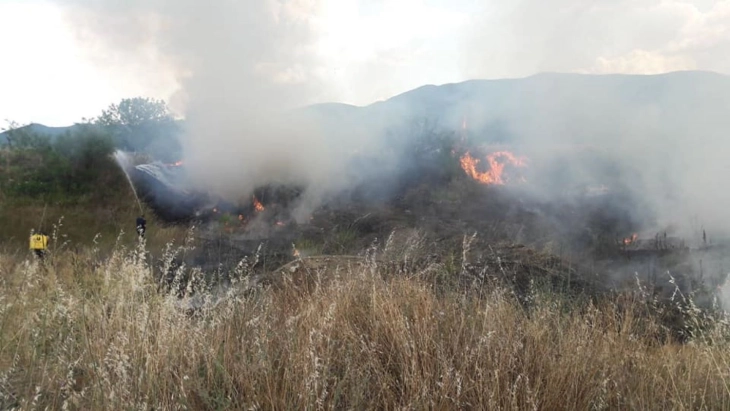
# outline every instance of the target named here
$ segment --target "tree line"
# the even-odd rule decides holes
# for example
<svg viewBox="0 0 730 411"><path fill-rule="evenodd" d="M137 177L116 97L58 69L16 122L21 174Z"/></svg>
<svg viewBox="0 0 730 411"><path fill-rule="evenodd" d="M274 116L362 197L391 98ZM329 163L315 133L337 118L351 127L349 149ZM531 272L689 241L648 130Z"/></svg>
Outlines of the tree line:
<svg viewBox="0 0 730 411"><path fill-rule="evenodd" d="M90 199L112 199L118 196L120 184L126 184L125 179L112 157L113 152L118 149L135 152L162 161L175 161L180 159L181 149L179 142L180 122L174 118L164 101L137 97L123 100L106 108L97 118L86 119L57 134L45 132L42 128L10 124L0 140L0 191L2 200L33 200L40 199L57 202L77 202Z"/></svg>

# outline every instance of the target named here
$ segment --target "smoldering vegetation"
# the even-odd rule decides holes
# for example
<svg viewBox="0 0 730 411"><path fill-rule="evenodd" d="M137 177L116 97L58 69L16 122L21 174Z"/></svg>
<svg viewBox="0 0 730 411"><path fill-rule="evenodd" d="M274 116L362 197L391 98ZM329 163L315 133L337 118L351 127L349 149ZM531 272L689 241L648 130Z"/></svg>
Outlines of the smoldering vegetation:
<svg viewBox="0 0 730 411"><path fill-rule="evenodd" d="M704 73L676 73L672 75L637 78L630 76L541 76L520 80L462 84L420 89L368 107L313 106L293 112L281 112L261 124L280 122L272 131L243 128L240 139L220 140L213 132L188 133L187 139L205 142L206 148L185 151L185 163L193 186L234 202L252 197L255 188L270 185L298 186L303 192L302 206L312 209L358 187L371 186L368 198L381 199L403 191L401 176L423 173L425 180L444 164L421 162L422 150L479 150L482 157L503 148L529 160L518 176L530 183L519 187L522 194L543 202L563 203L578 200L589 191L597 193L610 189L615 198L624 197L626 213L652 231L673 230L682 236L696 236L701 227L712 227L714 238L727 236L728 228L722 211L729 201L721 190L712 189L723 185L724 162L716 158L724 143L721 134L726 120L714 104L727 108L728 104L711 96L727 94L728 79ZM260 141L272 138L277 135L270 147L259 151ZM444 141L440 147L427 140L435 135ZM489 170L486 159L479 158L481 170ZM678 108L674 102L682 100L693 102ZM643 95L648 86L655 87L652 95ZM534 101L554 101L543 106ZM718 90L711 95L707 89L711 86ZM200 155L211 157L201 163ZM246 159L255 153L256 161Z"/></svg>
<svg viewBox="0 0 730 411"><path fill-rule="evenodd" d="M697 107L708 108L708 94L700 86L674 91L689 78L699 82L716 82L719 89L728 83L725 78L701 73L679 73L655 77L611 76L607 77L541 76L518 81L473 83L422 89L367 107L314 106L277 116L293 143L311 130L303 125L317 125L321 139L344 153L318 165L322 179L284 178L302 166L286 146L282 148L285 164L274 153L270 167L279 171L248 180L237 174L235 161L223 179L231 188L240 183L241 191L202 190L191 178L180 183L200 198L194 207L187 208L184 220L198 222L202 247L187 256L186 264L222 273L234 267L243 255L252 256L262 245L267 267L280 265L292 258L291 243L309 244L311 255L358 253L374 241L381 241L397 229L421 229L434 250L429 261L444 261L452 257L464 237L476 233L484 262L491 244L520 244L556 257L562 267L576 267L582 289L594 294L634 286L637 281L649 284L661 298L672 298L676 285L687 295L694 293L705 308L713 306L727 277L725 223L719 209L724 196L710 187L722 185L714 171L723 166L714 162L690 161L693 156L710 149L707 140L716 137L714 128L701 138L689 138L672 115L692 123L702 116L713 118L706 127L721 125L720 113L666 106L671 99L689 96ZM495 132L494 125L465 107L488 98L500 88L505 107L520 94L537 99L557 93L555 105L582 109L541 115L538 109L522 109L526 124L511 118L497 102L487 113L501 113L502 134ZM661 98L645 97L648 102L636 105L631 90L642 89L643 80L664 91ZM360 150L345 151L349 131L370 137ZM655 117L638 119L623 104L645 114L653 106ZM183 174L197 172L184 164L164 167ZM247 149L245 141L225 146L232 153ZM595 94L581 98L575 82ZM590 122L605 115L616 122ZM165 192L154 188L147 190L153 198ZM674 123L676 130L659 124L665 119ZM587 102L604 98L603 106ZM171 209L157 206L161 215ZM167 204L185 204L175 199Z"/></svg>
<svg viewBox="0 0 730 411"><path fill-rule="evenodd" d="M315 50L319 34L312 18L324 5L320 2L273 2L117 1L57 0L81 40L94 49L96 58L140 65L154 55L154 62L178 81L179 89L170 101L186 119L182 150L191 188L236 204L253 198L255 190L268 186L297 186L302 193L294 215L301 224L313 210L356 187L369 187L363 196L373 200L403 192L401 175L425 170L409 150L420 147L412 141L427 134L412 124L428 120L446 131L461 130L471 149L476 145L505 145L531 162L523 176L530 184L522 193L544 203L575 203L584 187L606 187L628 198L627 213L648 231L676 230L678 235L697 237L699 226L712 227L714 237L723 237L730 231L724 211L730 206L730 195L714 188L721 186L728 167L722 157L727 148L723 135L730 125L725 114L730 106L730 81L726 76L700 72L683 72L652 76L543 74L521 79L468 81L463 83L423 87L365 107L336 104L307 105L336 95L319 71L323 67Z"/></svg>
<svg viewBox="0 0 730 411"><path fill-rule="evenodd" d="M53 248L43 263L0 254L0 328L18 331L0 333L0 401L7 407L157 408L427 408L728 408L728 329L724 312L729 196L723 191L730 82L725 76L693 72L653 76L590 76L547 74L520 79L428 86L364 107L330 104L310 105L328 92L311 49L317 36L308 19L320 2L58 1L81 37L94 43L97 58L133 64L150 55L180 84L170 103L184 115L181 164L160 161L124 167L140 198L168 225L190 231L184 242L153 253L142 239L134 246ZM150 237L161 229L150 221Z"/></svg>
<svg viewBox="0 0 730 411"><path fill-rule="evenodd" d="M387 170L387 157L365 158L373 164L383 164L384 174L318 198L318 203L306 204L306 187L273 184L256 188L252 196L236 203L221 199L195 211L188 219L198 226L196 249L177 256L156 274L163 284L187 284L193 269L207 273L223 288L231 286L231 274L244 258L254 262L252 269L258 276L301 256L336 255L359 255L371 245L386 242L394 233L418 231L423 251L410 257L417 266L462 264L458 282L484 281L494 267L510 267L511 276L499 276L523 297L532 280L546 281L555 291L577 295L603 296L640 286L664 304L676 304L677 292L692 297L692 302L710 310L717 308L720 287L726 282L726 249L723 243L679 236L668 227L660 228L656 214L631 191L598 176L591 180L562 178L558 185L550 172L542 176L528 171L536 165L514 164L503 158L489 166L490 153L506 148L475 144L456 131L447 132L426 122L417 128L417 137L402 145L403 166ZM578 160L609 168L612 164L606 158L588 153ZM498 170L502 184L484 182L478 179ZM470 176L466 156L483 159ZM539 192L550 184L563 195L545 196ZM469 254L461 254L466 241L471 245ZM676 318L667 320L674 329Z"/></svg>

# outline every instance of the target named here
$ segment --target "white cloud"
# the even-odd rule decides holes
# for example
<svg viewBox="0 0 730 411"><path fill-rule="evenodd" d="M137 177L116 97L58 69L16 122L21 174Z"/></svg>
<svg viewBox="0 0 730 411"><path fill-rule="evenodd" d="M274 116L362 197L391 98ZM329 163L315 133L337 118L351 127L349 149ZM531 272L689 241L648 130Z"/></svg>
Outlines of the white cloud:
<svg viewBox="0 0 730 411"><path fill-rule="evenodd" d="M730 73L730 0L601 0L590 2L575 0L519 0L512 2L457 0L265 0L275 22L286 22L285 31L293 24L308 27L307 37L285 36L272 31L248 52L265 56L251 70L264 70L277 84L301 85L316 81L318 93L309 92L314 99L366 104L428 83L437 84L475 78L521 77L544 71L607 73L613 72L649 74L675 70L698 69ZM88 0L0 1L0 46L11 63L0 66L0 118L61 124L97 114L103 107L123 97L141 95L169 99L196 68L188 62L209 60L214 52L199 42L214 39L235 48L238 40L213 33L180 34L171 39L164 34L182 13L178 3L159 1L139 2L136 15L125 14L131 3L120 0L92 1ZM258 27L245 16L246 7L232 7L238 14L225 15L227 28L238 24L235 34L256 36ZM87 5L85 17L81 9L73 8L73 20L65 20L57 5ZM200 10L200 19L214 19L214 7L186 1ZM189 43L191 52L181 55L170 48ZM113 18L98 19L95 11L103 6ZM217 77L246 67L217 68ZM268 44L280 44L278 50L262 50ZM186 59L186 64L170 60L170 55Z"/></svg>
<svg viewBox="0 0 730 411"><path fill-rule="evenodd" d="M595 66L584 72L591 73L609 74L612 73L635 74L657 74L675 71L697 69L696 64L691 58L684 56L668 56L661 53L642 50L634 50L626 54L615 58L598 57Z"/></svg>
<svg viewBox="0 0 730 411"><path fill-rule="evenodd" d="M65 30L58 10L39 3L28 3L12 2L0 4L0 48L3 52L3 61L0 65L0 119L24 123L35 121L57 124L80 119L80 115L88 114L89 105L81 103L72 108L67 102L79 94L86 95L87 101L97 99L108 87L104 80L78 59L78 51ZM32 20L24 17L33 16Z"/></svg>
<svg viewBox="0 0 730 411"><path fill-rule="evenodd" d="M334 84L333 99L356 104L365 104L428 83L440 83L460 80L458 65L458 33L468 24L469 18L467 11L448 3L437 5L433 1L417 0L387 0L376 2L361 0L329 0L315 21L321 32L318 47L328 82Z"/></svg>
<svg viewBox="0 0 730 411"><path fill-rule="evenodd" d="M104 107L122 98L138 95L165 96L175 85L174 81L157 66L136 62L107 61L103 64L92 64L96 57L96 49L83 47L77 40L59 8L46 1L12 1L0 3L0 49L5 54L0 69L0 121L7 120L22 123L37 122L53 126L67 125L86 117L97 116Z"/></svg>
<svg viewBox="0 0 730 411"><path fill-rule="evenodd" d="M549 3L537 0L524 0L519 2L490 9L479 15L467 33L463 50L463 69L466 77L503 77L528 75L543 71L621 73L651 74L676 70L697 69L730 73L730 1L645 0L635 1L624 0L612 1L584 2L577 0L561 0Z"/></svg>

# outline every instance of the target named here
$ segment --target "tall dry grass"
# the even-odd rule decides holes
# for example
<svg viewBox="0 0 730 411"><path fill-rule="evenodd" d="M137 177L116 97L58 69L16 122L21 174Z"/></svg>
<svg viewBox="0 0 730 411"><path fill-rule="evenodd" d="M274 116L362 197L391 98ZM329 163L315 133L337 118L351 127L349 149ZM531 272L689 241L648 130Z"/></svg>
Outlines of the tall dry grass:
<svg viewBox="0 0 730 411"><path fill-rule="evenodd" d="M643 314L645 302L639 294L628 294L611 302L577 304L535 289L530 296L530 309L516 302L509 289L497 286L465 290L437 290L432 280L434 268L403 273L390 272L373 257L358 266L347 261L283 276L271 285L250 286L248 264L242 264L233 280L238 282L224 299L210 300L197 311L184 310L176 297L160 294L143 249L117 248L109 258L99 259L94 249L59 255L43 264L27 259L0 255L0 408L41 409L580 409L730 409L730 351L723 322L684 345L660 340L661 325Z"/></svg>

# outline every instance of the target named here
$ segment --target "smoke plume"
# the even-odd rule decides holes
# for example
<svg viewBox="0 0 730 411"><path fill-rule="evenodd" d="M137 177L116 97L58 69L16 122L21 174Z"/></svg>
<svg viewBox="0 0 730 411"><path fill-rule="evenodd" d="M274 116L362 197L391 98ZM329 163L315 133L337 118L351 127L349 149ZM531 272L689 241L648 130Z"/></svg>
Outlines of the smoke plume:
<svg viewBox="0 0 730 411"><path fill-rule="evenodd" d="M499 113L474 113L471 123L498 119L528 146L542 148L534 155L554 158L553 166L569 169L572 177L599 173L596 164L577 164L553 148L569 142L597 146L615 165L611 178L628 188L645 206L635 214L656 217L659 227L675 223L696 236L701 226L710 227L715 235L730 233L730 223L726 211L730 205L730 197L722 187L729 168L723 154L730 148L725 135L730 124L723 113L730 108L730 90L727 77L705 74L626 78L608 77L602 80L541 78L506 96L520 101L506 101L494 107ZM472 17L472 24L464 31L461 52L462 73L467 77L510 78L527 76L542 72L573 72L599 74L659 74L682 70L710 70L723 73L730 72L727 56L730 38L724 29L730 18L728 2L696 0L584 2L568 0L547 3L535 0L499 3L477 2L483 10Z"/></svg>
<svg viewBox="0 0 730 411"><path fill-rule="evenodd" d="M255 186L272 183L292 183L309 187L312 193L325 191L345 183L339 179L347 156L357 150L366 137L345 129L324 132L317 122L291 110L313 102L327 93L327 85L320 80L318 56L314 47L317 34L311 20L321 6L319 0L278 1L274 0L216 1L178 0L59 0L80 36L94 50L95 58L125 64L135 61L154 61L158 65L152 69L164 69L178 81L179 91L171 98L171 105L185 116L184 160L194 186L231 199L249 196Z"/></svg>
<svg viewBox="0 0 730 411"><path fill-rule="evenodd" d="M558 188L575 183L607 182L630 193L639 205L630 210L636 219L655 222L657 230L680 225L684 235L697 235L701 226L713 228L713 234L730 233L726 210L730 208L730 195L723 189L728 169L725 132L730 128L730 87L727 77L705 73L681 73L655 77L542 75L520 80L428 87L364 108L342 106L294 111L289 110L321 99L329 93L316 48L318 33L313 22L323 5L319 0L276 1L112 0L58 0L89 44L97 43L98 57L121 62L140 61L140 55L160 63L180 85L172 104L181 108L186 118L185 161L195 185L232 199L247 197L256 186L273 183L292 183L307 187L304 202L312 207L327 193L375 175L383 177L388 169L403 162L392 150L375 171L364 167L353 172L350 161L353 155L380 152L395 142L378 139L391 124L424 117L454 130L467 118L471 134L521 145L531 160L531 169L545 184L531 186L531 194L545 199L566 201L566 193ZM500 24L481 24L465 44L469 50L481 50L485 53L465 53L476 77L495 59L481 60L495 54L505 66L505 76L547 69L572 70L594 64L593 56L577 60L561 45L575 38L574 32L604 32L598 27L586 27L580 16L600 19L600 7L573 8L565 17L546 9L547 21L534 21L533 2L525 2L502 13L508 18ZM533 47L523 47L529 39L536 39L554 21L572 25ZM591 156L562 147L590 146ZM513 53L538 49L542 54L529 53L527 61ZM583 50L588 39L580 37L571 43ZM645 10L631 14L639 21L652 14ZM614 7L616 20L628 19ZM686 9L672 7L668 17ZM707 13L720 13L721 9L713 6Z"/></svg>

